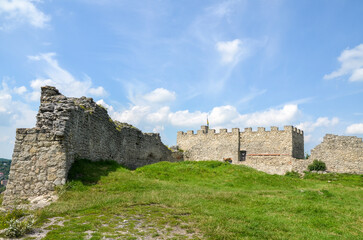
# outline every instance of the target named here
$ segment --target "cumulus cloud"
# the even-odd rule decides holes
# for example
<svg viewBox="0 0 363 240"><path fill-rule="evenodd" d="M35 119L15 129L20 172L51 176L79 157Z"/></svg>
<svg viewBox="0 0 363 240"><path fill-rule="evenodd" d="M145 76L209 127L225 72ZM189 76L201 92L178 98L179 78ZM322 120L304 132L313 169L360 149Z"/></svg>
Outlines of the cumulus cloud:
<svg viewBox="0 0 363 240"><path fill-rule="evenodd" d="M14 92L20 95L24 94L27 90L28 89L24 86L20 86L22 87L16 87L14 88Z"/></svg>
<svg viewBox="0 0 363 240"><path fill-rule="evenodd" d="M336 117L334 117L330 119L327 117L319 117L315 122L307 121L308 122L303 122L298 125L297 124L297 128L301 129L307 132L311 132L320 127L331 127L336 125L339 123L339 119Z"/></svg>
<svg viewBox="0 0 363 240"><path fill-rule="evenodd" d="M236 40L228 41L221 41L216 43L216 47L221 56L221 59L222 63L233 63L238 61L240 56L243 52L242 45L242 41L239 39L234 39Z"/></svg>
<svg viewBox="0 0 363 240"><path fill-rule="evenodd" d="M8 28L13 25L19 23L28 23L33 26L37 28L44 28L50 20L50 16L46 15L35 6L35 2L39 2L40 1L28 0L0 0L0 16L3 20L2 28Z"/></svg>
<svg viewBox="0 0 363 240"><path fill-rule="evenodd" d="M348 126L346 130L346 133L349 134L363 134L363 123L356 123L358 124L353 124Z"/></svg>
<svg viewBox="0 0 363 240"><path fill-rule="evenodd" d="M6 81L2 80L0 87L0 142L3 142L0 146L0 152L6 156L11 156L11 152L13 149L13 142L15 138L15 129L19 127L29 127L34 126L36 118L35 119L36 113L28 103L18 100L19 96L13 94L18 94L17 91L23 92L25 90L22 88L12 88L7 85Z"/></svg>
<svg viewBox="0 0 363 240"><path fill-rule="evenodd" d="M149 106L133 106L128 109L120 112L116 112L113 116L115 119L121 122L125 122L137 125L145 119L151 112L151 107Z"/></svg>
<svg viewBox="0 0 363 240"><path fill-rule="evenodd" d="M252 113L250 114L241 115L236 122L238 122L246 126L259 126L278 125L289 124L293 121L299 116L300 112L298 108L298 105L294 104L286 104L280 109L272 108L265 111Z"/></svg>
<svg viewBox="0 0 363 240"><path fill-rule="evenodd" d="M355 82L356 81L363 81L363 44L361 44L352 49L348 49L344 50L338 58L338 60L341 64L340 68L338 70L334 71L332 73L324 75L324 79L332 79L340 77L345 75L349 75L349 81Z"/></svg>
<svg viewBox="0 0 363 240"><path fill-rule="evenodd" d="M89 94L96 96L103 96L107 95L107 94L106 90L102 87L100 86L96 88L89 88L88 93L89 91Z"/></svg>
<svg viewBox="0 0 363 240"><path fill-rule="evenodd" d="M140 96L144 101L132 104L130 107L123 110L110 112L113 118L122 122L129 122L145 129L162 129L166 126L183 127L195 128L206 123L207 116L212 127L218 128L219 127L248 127L278 125L290 124L299 116L300 112L296 104L287 104L280 108L273 108L262 111L246 114L240 114L236 108L230 105L216 106L208 112L184 110L174 111L170 110L170 102L175 99L175 93L165 89L156 89ZM99 102L104 106L109 107L109 105L103 102ZM160 93L163 97L156 97L156 93ZM155 104L156 101L161 104Z"/></svg>
<svg viewBox="0 0 363 240"><path fill-rule="evenodd" d="M153 103L166 103L174 101L176 97L175 92L168 91L167 89L162 88L158 88L145 95L144 98L147 101Z"/></svg>
<svg viewBox="0 0 363 240"><path fill-rule="evenodd" d="M31 100L35 100L39 98L40 94L40 87L46 85L51 85L55 86L63 93L68 96L72 96L77 97L89 95L94 96L105 96L107 93L104 88L100 86L96 87L92 87L92 80L87 76L85 76L83 81L78 80L70 73L66 70L61 67L56 59L56 53L44 53L34 56L28 56L29 60L40 62L41 66L43 70L43 76L31 81L31 86L34 91L29 94Z"/></svg>
<svg viewBox="0 0 363 240"><path fill-rule="evenodd" d="M197 111L195 112L189 112L189 110L182 110L184 111L180 111L169 113L168 117L168 121L169 121L171 125L181 127L186 127L186 126L190 127L194 127L199 126L206 123L206 121L208 114L209 113Z"/></svg>
<svg viewBox="0 0 363 240"><path fill-rule="evenodd" d="M14 100L13 95L16 91L20 91L18 88L11 89L4 80L2 81L0 91L0 126L8 125L21 126L29 126L29 123L35 123L35 118L36 112L31 109L30 105L17 100ZM24 90L20 90L22 92Z"/></svg>

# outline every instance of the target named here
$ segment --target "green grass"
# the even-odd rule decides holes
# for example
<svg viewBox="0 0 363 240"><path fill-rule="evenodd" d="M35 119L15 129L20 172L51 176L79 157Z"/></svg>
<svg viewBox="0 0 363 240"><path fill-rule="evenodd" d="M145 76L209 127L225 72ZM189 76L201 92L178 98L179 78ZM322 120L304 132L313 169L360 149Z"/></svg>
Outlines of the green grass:
<svg viewBox="0 0 363 240"><path fill-rule="evenodd" d="M110 161L92 163L81 159L73 165L69 175L71 181L63 188L59 190L61 197L57 202L38 212L38 225L42 225L54 217L61 217L63 224L49 226L50 231L45 239L84 239L87 235L94 239L100 239L104 236L115 239L134 239L146 237L162 237L170 239L318 239L363 239L362 175L334 174L319 175L315 174L306 174L306 180L287 176L269 175L244 166L238 166L216 161L171 163L163 162L147 166L131 171Z"/></svg>

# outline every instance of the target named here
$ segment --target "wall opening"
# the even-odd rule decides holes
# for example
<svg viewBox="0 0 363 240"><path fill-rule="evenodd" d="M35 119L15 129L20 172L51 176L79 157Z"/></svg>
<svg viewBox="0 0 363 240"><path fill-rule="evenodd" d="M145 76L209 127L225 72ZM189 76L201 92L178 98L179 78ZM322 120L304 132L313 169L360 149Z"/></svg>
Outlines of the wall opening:
<svg viewBox="0 0 363 240"><path fill-rule="evenodd" d="M240 151L240 156L239 161L245 161L246 159L246 151Z"/></svg>

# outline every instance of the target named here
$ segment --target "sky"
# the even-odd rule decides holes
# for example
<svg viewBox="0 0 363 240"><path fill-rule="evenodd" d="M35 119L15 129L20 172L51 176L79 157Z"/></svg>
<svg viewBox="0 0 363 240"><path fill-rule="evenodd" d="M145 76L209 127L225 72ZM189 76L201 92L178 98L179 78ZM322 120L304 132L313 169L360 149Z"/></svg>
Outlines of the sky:
<svg viewBox="0 0 363 240"><path fill-rule="evenodd" d="M197 130L209 120L210 128L251 128L277 126L292 125L304 130L306 153L319 144L326 133L363 137L363 0L343 0L231 0L227 1L163 0L138 1L118 0L0 0L0 157L11 158L14 145L16 128L29 128L35 126L40 96L40 87L46 85L56 86L65 96L76 97L86 96L105 106L113 119L132 124L145 132L159 132L165 145L175 145L177 131Z"/></svg>

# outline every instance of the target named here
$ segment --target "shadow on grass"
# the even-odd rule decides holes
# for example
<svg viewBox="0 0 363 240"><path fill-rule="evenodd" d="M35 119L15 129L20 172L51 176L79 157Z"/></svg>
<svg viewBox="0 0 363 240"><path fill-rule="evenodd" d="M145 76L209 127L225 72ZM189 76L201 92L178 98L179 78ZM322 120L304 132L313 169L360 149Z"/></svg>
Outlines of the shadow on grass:
<svg viewBox="0 0 363 240"><path fill-rule="evenodd" d="M93 185L98 183L102 176L107 176L110 172L114 172L119 168L126 168L114 161L110 160L98 161L94 162L86 159L77 159L73 164L68 174L68 181L81 181L85 185Z"/></svg>

